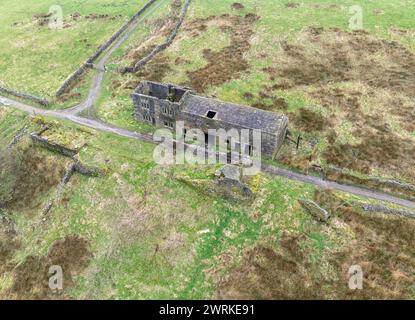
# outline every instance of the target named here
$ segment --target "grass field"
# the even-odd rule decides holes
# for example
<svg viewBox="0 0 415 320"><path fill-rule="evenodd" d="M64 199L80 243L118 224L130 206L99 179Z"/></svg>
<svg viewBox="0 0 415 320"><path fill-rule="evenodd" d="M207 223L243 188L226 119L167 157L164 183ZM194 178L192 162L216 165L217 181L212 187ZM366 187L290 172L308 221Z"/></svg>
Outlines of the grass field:
<svg viewBox="0 0 415 320"><path fill-rule="evenodd" d="M411 279L413 272L413 233L415 226L411 221L374 214L366 216L347 204L368 200L337 193L318 193L313 187L263 175L254 177L250 184L257 196L250 204L208 191L216 168L184 166L163 167L155 164L152 158L152 145L79 128L70 124L52 121L52 131L72 133L87 143L80 153L80 159L86 164L100 167L106 174L101 178L91 178L75 175L65 189L60 199L46 217L42 215L42 208L55 191L68 160L33 145L25 137L16 148L23 160L21 170L31 170L31 177L18 177L18 197L1 211L2 217L8 217L8 223L3 222L0 234L2 258L5 262L0 277L0 293L3 298L53 298L42 279L42 270L51 263L61 265L72 273L65 281L64 297L101 299L238 298L379 298L414 297ZM31 131L41 128L26 116L3 108L0 112L0 139L5 146L13 139L13 134L26 124ZM300 206L298 199L315 199L329 208L333 217L328 225L315 222ZM347 290L347 267L356 263L362 263L370 276L365 282L366 291L356 292ZM39 181L48 188L36 188ZM11 237L8 227L17 232ZM399 256L391 258L398 250Z"/></svg>
<svg viewBox="0 0 415 320"><path fill-rule="evenodd" d="M301 134L305 141L298 152L288 145L280 154L280 163L308 172L314 165L323 166L332 165L360 174L395 179L411 183L415 181L414 161L415 127L413 112L415 57L415 24L410 16L415 12L415 2L374 1L361 3L363 22L363 32L349 29L350 11L353 1L260 1L239 1L240 6L235 6L235 1L229 0L213 5L208 1L194 1L182 30L174 44L156 58L143 70L134 75L121 76L113 73L107 77L104 95L96 110L98 116L109 122L137 130L147 129L132 119L133 109L130 100L131 91L143 78L190 86L201 94L217 97L222 100L248 105L289 115L290 129L295 136ZM165 38L164 30L156 29L144 41L131 39L113 60L115 66L131 65Z"/></svg>
<svg viewBox="0 0 415 320"><path fill-rule="evenodd" d="M0 106L0 178L9 183L0 188L9 201L0 210L0 298L56 298L47 287L47 272L50 265L62 265L66 271L62 297L77 299L210 299L255 299L320 298L370 299L415 298L414 278L415 270L415 222L398 217L363 213L354 203L386 204L335 192L318 190L312 186L261 174L247 182L255 193L254 200L247 202L212 190L217 166L158 166L153 159L154 145L81 128L65 122L30 117ZM220 99L289 114L293 133L301 133L305 139L299 152L286 145L279 160L281 164L306 170L313 164L332 164L365 174L387 176L413 182L413 148L415 136L410 107L414 92L411 71L413 67L415 1L362 1L365 33L348 31L349 6L357 4L352 1L237 1L193 1L185 24L175 43L138 74L123 76L107 72L101 99L92 112L104 120L132 130L151 132L152 128L134 120L130 93L140 80L149 79L193 86L201 94L216 96ZM0 80L10 86L37 94L50 95L64 78L138 8L138 1L27 1L21 4L4 0L0 8L11 12L0 28ZM5 149L20 129L27 125L28 132L39 130L44 120L51 125L50 136L65 141L81 141L86 143L78 156L84 164L100 168L105 175L94 179L75 174L47 216L42 214L45 205L55 194L70 160L33 145L27 135L11 150ZM112 59L109 68L130 65L163 40L172 25L167 3L160 12L137 30ZM46 12L52 3L64 7L65 19L71 26L55 34L45 26L37 26L32 15ZM316 222L299 204L299 199L313 199L333 215L327 225ZM365 274L363 291L348 290L348 267L360 264ZM122 15L121 19L69 19L76 11L83 17L90 14ZM46 56L56 57L56 66L51 68ZM91 47L78 43L79 38L87 38ZM23 48L15 51L9 43L16 43ZM3 170L9 164L13 170Z"/></svg>
<svg viewBox="0 0 415 320"><path fill-rule="evenodd" d="M130 17L147 2L143 0L128 0L123 2L108 0L74 1L66 0L31 0L20 2L5 0L0 3L0 18L2 22L0 28L0 80L3 84L15 89L50 98L68 76L95 51L97 47L105 41ZM43 23L40 14L49 14L49 8L55 4L62 8L64 28L60 30L49 29L47 21Z"/></svg>
<svg viewBox="0 0 415 320"><path fill-rule="evenodd" d="M201 94L214 96L222 100L254 106L289 115L293 135L302 134L305 140L299 153L288 146L280 155L279 162L307 172L312 166L334 165L354 173L395 179L410 183L415 180L414 163L415 126L413 118L414 24L410 17L415 10L414 0L398 4L388 1L376 1L361 3L364 32L352 32L349 27L351 1L266 1L259 4L254 1L227 1L213 5L208 1L194 1L182 30L174 44L151 62L147 68L135 75L107 74L103 93L94 113L108 122L131 129L148 131L152 129L133 120L130 93L143 78L191 86ZM6 1L2 12L10 12L0 30L4 44L0 54L1 81L12 87L50 98L59 85L86 57L143 3L90 2L86 5L60 1L67 27L59 31L50 30L46 25L40 26L34 15L47 12L52 3L45 1L21 4L10 3ZM163 40L173 25L168 19L162 24L162 17L169 14L169 1L165 1L116 53L108 66L111 70L133 64L154 46ZM85 97L92 75L91 71L63 102L52 107L57 108L70 107ZM79 12L81 16L75 20L72 15Z"/></svg>

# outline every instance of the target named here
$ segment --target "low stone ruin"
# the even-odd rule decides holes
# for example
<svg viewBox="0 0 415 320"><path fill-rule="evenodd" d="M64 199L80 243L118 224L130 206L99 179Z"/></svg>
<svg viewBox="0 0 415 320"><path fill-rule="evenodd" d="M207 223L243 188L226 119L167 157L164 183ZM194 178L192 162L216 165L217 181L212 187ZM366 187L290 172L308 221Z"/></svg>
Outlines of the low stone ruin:
<svg viewBox="0 0 415 320"><path fill-rule="evenodd" d="M327 223L330 217L330 215L326 209L321 208L318 204L313 201L309 200L302 199L298 201L306 211L315 219L320 222Z"/></svg>
<svg viewBox="0 0 415 320"><path fill-rule="evenodd" d="M234 165L225 165L215 173L216 178L216 182L220 189L222 189L227 194L237 194L241 196L249 198L253 196L254 194L250 188L246 184L242 182L242 168Z"/></svg>

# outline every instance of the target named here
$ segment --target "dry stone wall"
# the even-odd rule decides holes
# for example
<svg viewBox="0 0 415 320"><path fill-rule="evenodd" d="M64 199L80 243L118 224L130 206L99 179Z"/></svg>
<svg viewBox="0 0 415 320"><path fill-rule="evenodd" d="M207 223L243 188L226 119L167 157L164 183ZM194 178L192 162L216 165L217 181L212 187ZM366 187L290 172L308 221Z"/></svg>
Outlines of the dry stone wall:
<svg viewBox="0 0 415 320"><path fill-rule="evenodd" d="M381 205L362 204L364 205L361 205L362 209L366 212L373 213L384 213L382 214L401 216L408 218L415 219L415 212L406 210L389 208L385 206Z"/></svg>
<svg viewBox="0 0 415 320"><path fill-rule="evenodd" d="M142 8L128 21L115 33L92 54L85 63L84 63L74 72L66 79L56 93L56 97L60 97L77 81L78 81L83 74L86 70L91 68L98 57L114 43L127 29L130 26L157 0L151 0Z"/></svg>
<svg viewBox="0 0 415 320"><path fill-rule="evenodd" d="M65 147L61 145L50 142L45 138L35 133L32 133L31 136L33 142L42 146L51 151L56 152L63 155L67 157L73 157L79 152L76 150L70 149Z"/></svg>
<svg viewBox="0 0 415 320"><path fill-rule="evenodd" d="M346 183L360 186L378 190L389 193L403 196L411 200L415 199L415 185L407 183L397 181L389 179L385 179L374 177L369 176L365 177L361 177L357 175L350 173L346 170L341 168L336 167L332 165L329 165L322 168L322 172L325 178L325 179L342 183Z"/></svg>
<svg viewBox="0 0 415 320"><path fill-rule="evenodd" d="M135 73L141 69L159 53L164 50L172 44L174 40L177 36L180 29L186 17L187 12L191 2L191 0L186 0L183 6L179 20L172 32L166 40L165 42L153 49L153 51L149 54L136 63L134 67L127 67L120 70L121 74L130 73Z"/></svg>
<svg viewBox="0 0 415 320"><path fill-rule="evenodd" d="M20 92L16 90L4 87L5 86L0 86L0 93L2 93L10 95L23 99L29 100L39 104L45 106L49 105L49 101L46 99L42 98L26 93Z"/></svg>

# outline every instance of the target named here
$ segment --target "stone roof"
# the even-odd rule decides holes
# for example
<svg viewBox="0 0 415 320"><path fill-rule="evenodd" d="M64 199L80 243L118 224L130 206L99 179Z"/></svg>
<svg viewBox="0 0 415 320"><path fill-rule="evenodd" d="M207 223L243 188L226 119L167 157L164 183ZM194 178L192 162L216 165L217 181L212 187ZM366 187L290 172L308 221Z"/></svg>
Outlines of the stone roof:
<svg viewBox="0 0 415 320"><path fill-rule="evenodd" d="M208 118L207 115L209 111L214 111L216 114L213 119L219 121L250 129L257 129L267 133L276 134L280 131L283 124L288 121L288 118L274 113L255 108L223 102L210 98L199 96L192 94L186 94L181 101L182 112L194 115Z"/></svg>

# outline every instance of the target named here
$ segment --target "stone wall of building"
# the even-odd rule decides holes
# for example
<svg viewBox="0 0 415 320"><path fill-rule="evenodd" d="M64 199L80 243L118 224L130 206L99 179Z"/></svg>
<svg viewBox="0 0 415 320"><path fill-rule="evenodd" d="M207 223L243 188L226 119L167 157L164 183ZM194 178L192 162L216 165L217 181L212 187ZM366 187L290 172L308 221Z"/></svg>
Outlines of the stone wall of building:
<svg viewBox="0 0 415 320"><path fill-rule="evenodd" d="M236 129L240 135L242 130L247 128L233 124L230 124L223 121L213 119L209 119L205 117L196 116L191 114L183 113L178 116L177 121L184 121L185 128L196 128L201 130L207 134L209 129L217 129L215 130L223 129L227 131L234 129ZM282 142L281 138L275 135L263 132L261 134L261 154L272 158L281 146ZM252 145L253 138L251 129L250 136L250 142ZM244 146L242 146L242 152L244 152Z"/></svg>
<svg viewBox="0 0 415 320"><path fill-rule="evenodd" d="M165 100L139 94L138 93L132 95L134 105L135 109L135 116L138 120L147 122L153 125L161 127L169 127L170 129L174 129L174 125L179 111L179 104ZM173 123L173 126L169 125Z"/></svg>

